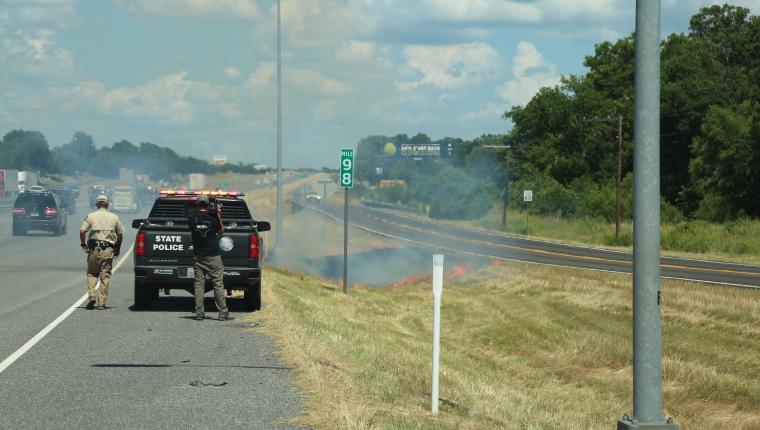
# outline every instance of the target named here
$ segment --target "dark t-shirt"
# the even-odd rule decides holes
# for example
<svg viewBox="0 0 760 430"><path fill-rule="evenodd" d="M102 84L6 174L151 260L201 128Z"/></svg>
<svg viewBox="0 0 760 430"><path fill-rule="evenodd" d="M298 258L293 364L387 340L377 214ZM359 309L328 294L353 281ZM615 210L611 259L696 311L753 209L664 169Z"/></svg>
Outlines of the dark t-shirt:
<svg viewBox="0 0 760 430"><path fill-rule="evenodd" d="M199 213L195 216L190 217L188 222L192 235L193 248L195 256L215 256L220 255L217 232L220 227L220 223L217 217Z"/></svg>

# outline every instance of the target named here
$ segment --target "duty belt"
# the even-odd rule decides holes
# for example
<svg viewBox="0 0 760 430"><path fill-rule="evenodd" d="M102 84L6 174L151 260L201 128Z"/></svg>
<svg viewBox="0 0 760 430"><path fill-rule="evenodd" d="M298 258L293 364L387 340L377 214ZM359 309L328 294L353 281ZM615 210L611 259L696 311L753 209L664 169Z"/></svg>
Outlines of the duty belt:
<svg viewBox="0 0 760 430"><path fill-rule="evenodd" d="M89 240L87 246L91 249L98 247L102 250L104 250L108 248L112 248L115 246L111 243L106 241L90 240Z"/></svg>

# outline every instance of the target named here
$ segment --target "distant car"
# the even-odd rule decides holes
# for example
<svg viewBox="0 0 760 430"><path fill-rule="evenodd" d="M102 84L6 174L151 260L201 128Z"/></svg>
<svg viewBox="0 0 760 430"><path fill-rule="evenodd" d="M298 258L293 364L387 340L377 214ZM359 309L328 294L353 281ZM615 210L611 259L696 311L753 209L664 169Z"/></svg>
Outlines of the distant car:
<svg viewBox="0 0 760 430"><path fill-rule="evenodd" d="M65 235L67 230L67 214L61 203L59 198L54 194L46 191L40 192L26 191L19 194L14 204L12 211L13 220L12 223L12 232L14 236L27 234L31 230L41 230L50 232L54 235Z"/></svg>
<svg viewBox="0 0 760 430"><path fill-rule="evenodd" d="M137 212L139 209L139 203L133 186L117 186L112 189L111 195L110 208L115 212Z"/></svg>
<svg viewBox="0 0 760 430"><path fill-rule="evenodd" d="M71 187L60 187L58 188L51 188L50 191L59 197L62 205L66 210L68 214L76 214L76 200L78 196L79 192L77 188Z"/></svg>
<svg viewBox="0 0 760 430"><path fill-rule="evenodd" d="M306 194L305 198L305 202L308 204L315 204L317 205L321 203L321 199L322 199L320 195L314 191L310 191Z"/></svg>

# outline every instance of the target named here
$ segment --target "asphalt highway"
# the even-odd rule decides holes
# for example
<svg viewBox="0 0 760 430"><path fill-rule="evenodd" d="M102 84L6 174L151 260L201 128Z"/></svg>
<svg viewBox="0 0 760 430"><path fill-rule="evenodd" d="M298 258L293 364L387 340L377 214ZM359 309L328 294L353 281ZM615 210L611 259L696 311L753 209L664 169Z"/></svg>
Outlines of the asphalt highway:
<svg viewBox="0 0 760 430"><path fill-rule="evenodd" d="M37 232L21 237L12 237L10 209L0 210L0 328L0 362L4 362L71 307L74 311L5 369L0 365L0 428L16 429L97 428L224 428L283 429L300 428L285 423L302 413L303 398L295 388L292 372L280 358L275 342L265 334L249 331L257 323L243 322L242 306L230 299L230 308L237 321L221 322L211 319L200 322L192 320L193 298L186 293L160 297L149 311L132 311L132 258L128 252L135 236L130 220L140 214L121 216L127 230L121 259L126 259L112 277L107 310L86 310L80 300L86 292L84 255L78 246L78 228L87 211L82 201L77 214L69 216L68 234L60 238ZM217 316L210 295L207 299L207 316Z"/></svg>
<svg viewBox="0 0 760 430"><path fill-rule="evenodd" d="M411 246L428 248L443 253L452 252L501 259L602 271L632 273L632 253L563 244L474 229L463 229L386 209L361 206L350 206L349 221L353 226L381 235L402 241ZM662 277L745 287L760 288L760 266L679 258L661 257L661 273ZM320 208L312 208L343 222L343 207L339 205L325 205Z"/></svg>

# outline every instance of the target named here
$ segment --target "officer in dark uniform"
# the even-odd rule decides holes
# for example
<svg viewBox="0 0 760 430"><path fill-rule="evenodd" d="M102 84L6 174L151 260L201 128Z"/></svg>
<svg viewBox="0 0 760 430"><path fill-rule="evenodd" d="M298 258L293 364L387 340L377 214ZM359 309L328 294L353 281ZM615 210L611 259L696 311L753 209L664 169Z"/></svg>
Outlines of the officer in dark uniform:
<svg viewBox="0 0 760 430"><path fill-rule="evenodd" d="M204 299L206 275L210 277L213 287L216 307L219 312L218 319L222 321L235 319L229 313L226 303L225 291L223 283L224 268L219 247L219 237L223 234L224 230L221 218L221 205L217 205L215 214L210 213L210 204L208 195L199 195L196 201L197 207L196 214L189 217L188 224L191 231L194 254L194 288L196 320L201 321L205 319L204 308Z"/></svg>

